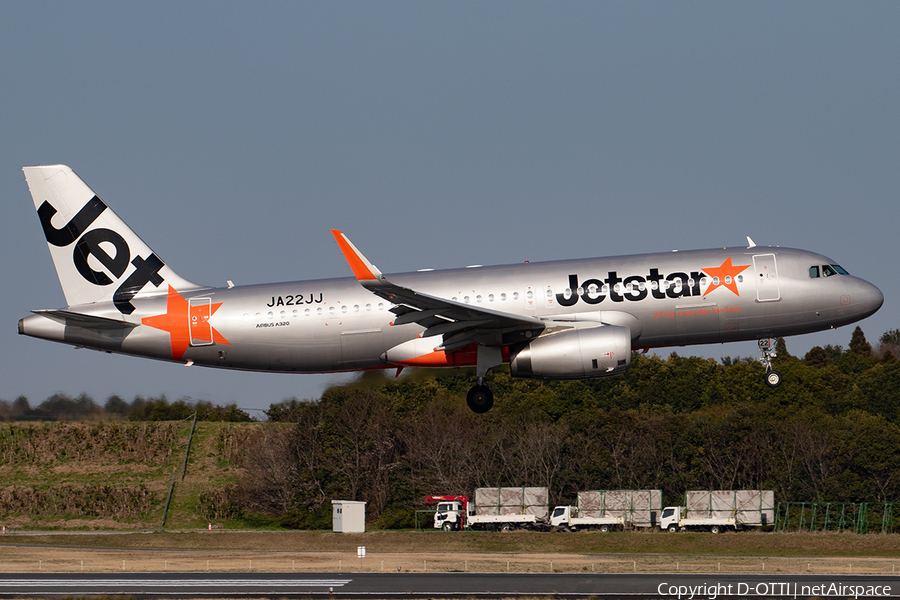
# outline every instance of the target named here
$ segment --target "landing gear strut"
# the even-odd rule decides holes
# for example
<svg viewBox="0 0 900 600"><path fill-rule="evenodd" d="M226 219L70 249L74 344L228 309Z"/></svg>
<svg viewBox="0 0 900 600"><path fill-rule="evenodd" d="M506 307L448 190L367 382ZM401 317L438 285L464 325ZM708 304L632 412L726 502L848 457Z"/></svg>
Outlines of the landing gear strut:
<svg viewBox="0 0 900 600"><path fill-rule="evenodd" d="M473 412L481 414L490 410L493 405L493 392L483 383L484 379L480 377L477 384L468 391L467 398L467 405Z"/></svg>
<svg viewBox="0 0 900 600"><path fill-rule="evenodd" d="M777 355L771 345L771 340L767 338L758 340L758 347L762 354L760 361L766 369L765 381L768 386L774 388L779 386L782 380L782 376L772 368L772 359Z"/></svg>
<svg viewBox="0 0 900 600"><path fill-rule="evenodd" d="M475 386L470 389L467 395L467 405L473 412L481 414L487 412L492 408L494 400L492 391L485 383L485 376L490 369L503 363L501 347L497 346L486 346L479 344L477 348L477 359L476 372L477 382Z"/></svg>

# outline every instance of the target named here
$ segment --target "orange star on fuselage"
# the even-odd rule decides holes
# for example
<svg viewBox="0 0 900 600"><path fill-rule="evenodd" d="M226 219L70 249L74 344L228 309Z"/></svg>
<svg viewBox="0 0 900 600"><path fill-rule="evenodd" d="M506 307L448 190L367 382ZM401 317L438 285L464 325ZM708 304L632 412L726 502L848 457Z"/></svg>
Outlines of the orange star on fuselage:
<svg viewBox="0 0 900 600"><path fill-rule="evenodd" d="M712 280L709 286L703 295L705 296L717 288L723 286L732 291L735 295L740 296L737 286L737 276L745 270L751 265L739 266L732 265L732 260L729 256L719 267L711 268L704 268L703 270ZM718 278L719 283L715 283L715 278Z"/></svg>
<svg viewBox="0 0 900 600"><path fill-rule="evenodd" d="M142 324L147 326L166 331L170 334L173 360L177 361L181 359L193 339L205 342L213 342L231 345L215 328L208 326L212 339L206 332L206 326L209 319L218 309L222 303L191 306L173 287L169 286L167 300L167 310L165 314L142 318ZM192 330L191 325L193 319L199 325Z"/></svg>

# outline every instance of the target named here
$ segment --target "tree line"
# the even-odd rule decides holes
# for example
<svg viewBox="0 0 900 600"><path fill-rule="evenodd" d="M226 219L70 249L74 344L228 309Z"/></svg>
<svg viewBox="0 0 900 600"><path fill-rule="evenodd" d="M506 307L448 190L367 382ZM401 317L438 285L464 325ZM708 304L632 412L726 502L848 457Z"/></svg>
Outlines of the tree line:
<svg viewBox="0 0 900 600"><path fill-rule="evenodd" d="M816 347L803 358L791 356L783 340L778 340L775 366L783 375L783 384L775 390L764 385L762 365L753 358L726 358L720 361L695 357L634 355L631 370L618 377L572 382L542 382L511 378L507 369L493 369L487 376L498 402L484 416L471 413L463 402L472 374L464 371L417 372L397 379L372 371L353 383L329 388L318 401L286 400L265 411L272 425L262 428L244 447L244 467L240 483L209 498L209 511L252 519L266 518L286 526L321 528L330 526L332 499L366 500L369 522L382 527L411 526L427 494L467 494L483 486L547 486L553 503L573 503L578 491L604 489L662 489L664 503L682 503L684 491L692 489L773 489L778 501L900 502L900 363L897 359L900 331L887 332L874 350L858 327L846 350L839 346Z"/></svg>
<svg viewBox="0 0 900 600"><path fill-rule="evenodd" d="M11 402L0 399L0 421L168 421L181 420L196 414L199 421L248 422L252 420L247 412L233 404L223 406L207 401L193 401L187 397L171 402L164 396L145 398L137 395L130 403L117 395L111 395L102 407L86 394L82 394L74 398L62 393L55 393L37 406L33 408L26 396L20 396Z"/></svg>

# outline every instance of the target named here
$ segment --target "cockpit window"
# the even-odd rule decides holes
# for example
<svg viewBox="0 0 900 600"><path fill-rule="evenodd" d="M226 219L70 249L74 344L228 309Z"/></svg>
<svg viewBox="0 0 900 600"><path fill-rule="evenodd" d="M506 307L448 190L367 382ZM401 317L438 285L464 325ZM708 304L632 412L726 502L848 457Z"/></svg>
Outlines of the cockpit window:
<svg viewBox="0 0 900 600"><path fill-rule="evenodd" d="M830 265L812 266L809 269L809 278L829 277L840 274L841 275L848 275L849 273L839 265L835 264Z"/></svg>

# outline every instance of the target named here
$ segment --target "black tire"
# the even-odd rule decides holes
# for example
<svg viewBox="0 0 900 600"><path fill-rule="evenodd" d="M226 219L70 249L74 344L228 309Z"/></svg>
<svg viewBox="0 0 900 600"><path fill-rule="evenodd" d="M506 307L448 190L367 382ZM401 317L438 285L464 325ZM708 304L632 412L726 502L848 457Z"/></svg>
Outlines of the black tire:
<svg viewBox="0 0 900 600"><path fill-rule="evenodd" d="M668 526L667 531L670 533L677 533L678 531L678 527L676 526L678 525L672 524Z"/></svg>
<svg viewBox="0 0 900 600"><path fill-rule="evenodd" d="M488 412L493 407L493 395L491 391L487 386L481 385L476 385L471 388L467 395L467 406L474 412L480 414Z"/></svg>
<svg viewBox="0 0 900 600"><path fill-rule="evenodd" d="M716 525L712 525L709 530L712 534L718 534L722 532L722 530L720 526Z"/></svg>
<svg viewBox="0 0 900 600"><path fill-rule="evenodd" d="M774 388L778 387L782 381L782 376L778 372L773 370L766 373L765 380L766 383L769 387Z"/></svg>
<svg viewBox="0 0 900 600"><path fill-rule="evenodd" d="M449 522L445 522L442 527L443 531L447 531L447 532L455 530L454 529L453 524Z"/></svg>
<svg viewBox="0 0 900 600"><path fill-rule="evenodd" d="M505 523L500 525L499 529L502 531L506 532L511 531L514 529L514 525L507 523Z"/></svg>
<svg viewBox="0 0 900 600"><path fill-rule="evenodd" d="M600 532L605 533L609 532L610 530L610 526L606 524L599 526L599 528Z"/></svg>

